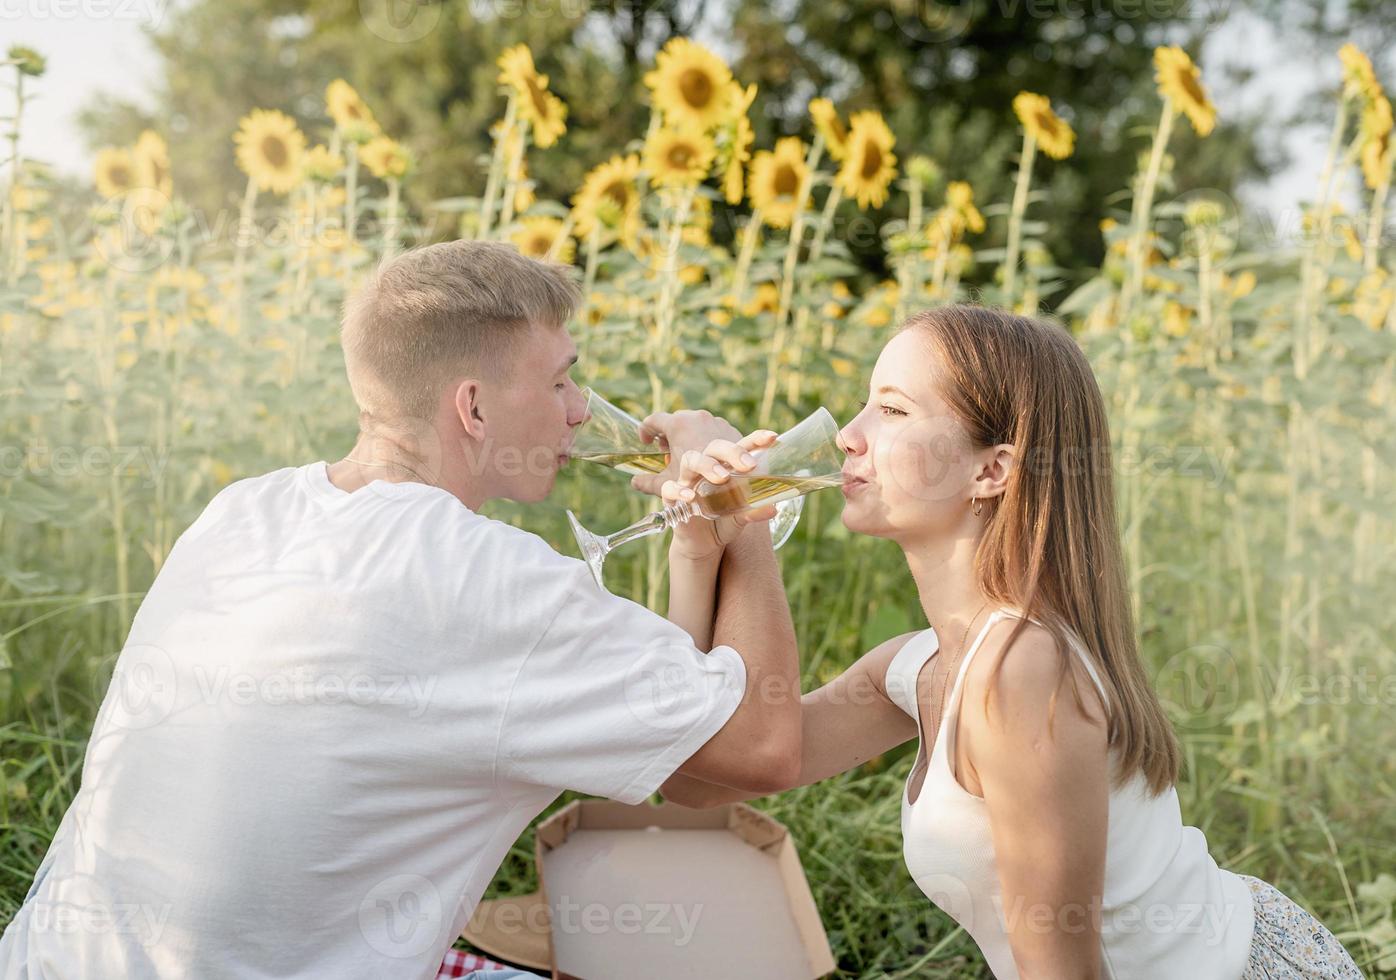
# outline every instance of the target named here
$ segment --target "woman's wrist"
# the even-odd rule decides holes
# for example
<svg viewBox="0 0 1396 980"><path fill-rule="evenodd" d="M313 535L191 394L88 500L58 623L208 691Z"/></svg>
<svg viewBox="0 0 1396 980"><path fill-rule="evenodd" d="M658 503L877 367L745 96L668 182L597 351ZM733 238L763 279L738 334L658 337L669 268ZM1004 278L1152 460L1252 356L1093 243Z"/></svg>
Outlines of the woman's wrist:
<svg viewBox="0 0 1396 980"><path fill-rule="evenodd" d="M696 572L711 571L714 575L720 566L725 548L720 544L705 554L697 555L687 552L679 542L675 541L670 544L669 557L671 569L676 565L681 565Z"/></svg>

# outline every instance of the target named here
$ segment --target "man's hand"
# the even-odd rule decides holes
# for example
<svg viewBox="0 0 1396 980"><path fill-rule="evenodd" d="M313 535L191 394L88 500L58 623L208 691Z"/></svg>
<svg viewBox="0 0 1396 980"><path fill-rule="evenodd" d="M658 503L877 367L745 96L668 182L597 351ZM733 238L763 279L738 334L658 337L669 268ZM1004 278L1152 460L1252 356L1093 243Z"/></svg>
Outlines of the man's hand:
<svg viewBox="0 0 1396 980"><path fill-rule="evenodd" d="M658 440L669 449L671 464L660 474L637 476L632 479L632 486L645 492L659 495L667 506L681 501L692 502L697 498L694 488L702 479L718 485L726 483L732 475L747 472L757 464L750 451L768 447L777 439L777 432L758 430L743 438L728 422L705 411L683 411L675 413L655 413L644 420L639 433L645 442ZM715 521L697 515L675 528L670 555L700 562L719 558L727 543L734 539L747 524L771 520L776 509L769 505Z"/></svg>

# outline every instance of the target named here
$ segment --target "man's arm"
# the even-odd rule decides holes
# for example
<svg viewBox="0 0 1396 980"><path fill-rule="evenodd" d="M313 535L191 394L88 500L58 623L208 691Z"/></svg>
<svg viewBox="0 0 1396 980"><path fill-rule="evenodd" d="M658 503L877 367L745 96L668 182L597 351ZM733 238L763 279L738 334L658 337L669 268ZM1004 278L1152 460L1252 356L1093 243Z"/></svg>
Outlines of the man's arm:
<svg viewBox="0 0 1396 980"><path fill-rule="evenodd" d="M791 784L800 775L802 745L799 665L795 633L769 531L765 524L748 525L723 551L718 574L713 644L730 646L741 654L748 670L745 697L724 727L678 768L678 772L694 778L756 792L772 792Z"/></svg>

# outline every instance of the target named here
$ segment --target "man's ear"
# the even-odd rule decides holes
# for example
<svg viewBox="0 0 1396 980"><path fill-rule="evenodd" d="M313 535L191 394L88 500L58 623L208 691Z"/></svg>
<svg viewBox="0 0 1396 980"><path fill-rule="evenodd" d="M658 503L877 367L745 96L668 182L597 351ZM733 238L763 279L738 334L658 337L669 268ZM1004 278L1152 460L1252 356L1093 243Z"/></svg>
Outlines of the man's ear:
<svg viewBox="0 0 1396 980"><path fill-rule="evenodd" d="M458 383L455 390L455 407L462 425L467 434L474 438L483 439L485 435L485 427L484 410L481 403L484 388L478 380L467 379Z"/></svg>

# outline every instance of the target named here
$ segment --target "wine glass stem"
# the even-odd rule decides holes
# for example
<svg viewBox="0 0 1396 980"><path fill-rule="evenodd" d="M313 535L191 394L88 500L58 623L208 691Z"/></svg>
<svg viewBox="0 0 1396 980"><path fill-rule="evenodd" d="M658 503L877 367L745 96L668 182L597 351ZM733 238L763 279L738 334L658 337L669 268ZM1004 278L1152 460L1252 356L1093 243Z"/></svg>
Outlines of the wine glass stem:
<svg viewBox="0 0 1396 980"><path fill-rule="evenodd" d="M605 539L607 552L630 541L664 531L680 523L684 523L697 513L691 505L686 502L680 502L660 511L654 512L631 525L613 533Z"/></svg>

